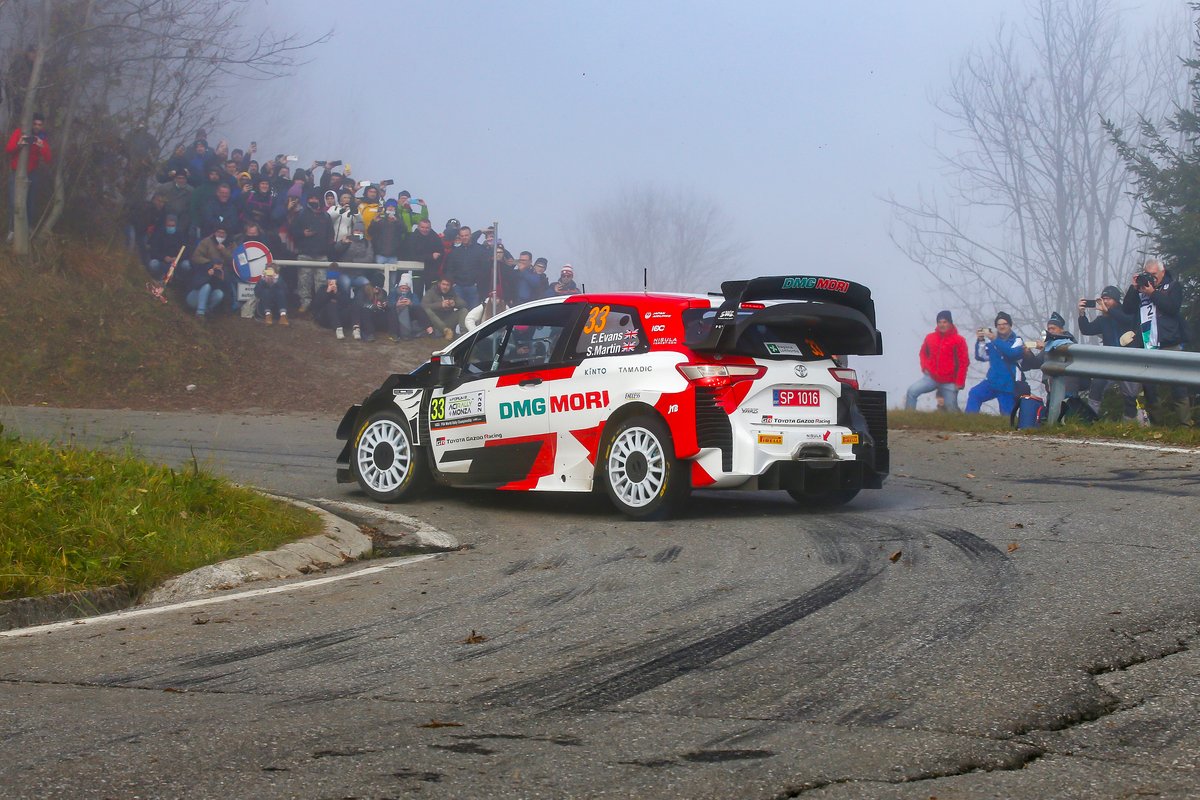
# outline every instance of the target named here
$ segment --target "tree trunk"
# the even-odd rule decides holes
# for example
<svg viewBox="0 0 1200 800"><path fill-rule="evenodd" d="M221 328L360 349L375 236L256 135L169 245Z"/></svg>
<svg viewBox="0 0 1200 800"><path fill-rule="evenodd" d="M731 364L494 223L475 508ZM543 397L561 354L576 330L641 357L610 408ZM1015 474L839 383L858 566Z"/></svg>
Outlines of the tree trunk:
<svg viewBox="0 0 1200 800"><path fill-rule="evenodd" d="M67 106L63 111L63 125L56 137L56 147L58 154L54 164L53 191L52 198L48 211L34 231L35 236L51 233L65 210L66 200L66 185L67 155L73 140L73 134L79 102L79 87L81 83L76 81L68 95ZM81 29L85 30L90 27L95 0L88 0Z"/></svg>

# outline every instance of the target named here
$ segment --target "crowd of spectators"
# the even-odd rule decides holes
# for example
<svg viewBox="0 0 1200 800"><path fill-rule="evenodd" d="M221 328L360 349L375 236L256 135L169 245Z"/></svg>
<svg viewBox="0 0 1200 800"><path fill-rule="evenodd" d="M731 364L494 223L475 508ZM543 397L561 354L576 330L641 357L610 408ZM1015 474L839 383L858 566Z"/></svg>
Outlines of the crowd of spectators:
<svg viewBox="0 0 1200 800"><path fill-rule="evenodd" d="M1099 337L1102 346L1183 351L1187 340L1187 327L1182 315L1183 287L1158 258L1151 258L1133 272L1127 289L1107 285L1095 299L1082 298L1077 302L1079 334ZM1017 421L1024 400L1033 408L1043 401L1032 394L1027 374L1043 367L1047 351L1076 342L1065 317L1056 311L1049 314L1040 337L1032 340L1021 337L1014 329L1012 316L1005 312L996 313L992 325L975 330L974 360L988 364L986 376L970 389L964 411L977 414L985 404L995 401L1001 413ZM935 330L926 336L918 353L922 376L907 389L906 408L914 410L921 395L935 392L938 410L959 411L957 395L965 386L969 362L966 339L956 329L950 309L937 313ZM1154 416L1163 412L1156 384L1100 379L1085 380L1065 378L1068 409L1086 419L1097 419L1102 411L1102 398L1111 387L1120 395L1122 419L1144 423L1165 421ZM1186 385L1170 385L1169 393L1179 424L1194 426L1191 397Z"/></svg>
<svg viewBox="0 0 1200 800"><path fill-rule="evenodd" d="M282 154L260 161L256 141L246 149L230 148L224 140L211 147L203 130L190 145L178 145L157 171L155 186L131 209L127 235L152 280L151 289L161 293L164 282L202 320L226 310L287 326L289 314L308 317L343 338L370 340L385 330L393 339L429 336L450 339L468 329L469 320L509 307L546 297L579 292L571 265L562 266L556 281L549 280L547 259L523 250L516 256L497 239L492 228L475 229L449 217L441 232L434 230L427 201L404 189L389 198L393 180L356 182L342 161L313 161L308 169L297 167L298 158ZM252 240L267 246L275 261L311 262L312 266L280 266L255 284L254 301L241 301L232 260L238 247ZM390 265L416 261L421 267L405 273L389 287L384 271L362 265Z"/></svg>

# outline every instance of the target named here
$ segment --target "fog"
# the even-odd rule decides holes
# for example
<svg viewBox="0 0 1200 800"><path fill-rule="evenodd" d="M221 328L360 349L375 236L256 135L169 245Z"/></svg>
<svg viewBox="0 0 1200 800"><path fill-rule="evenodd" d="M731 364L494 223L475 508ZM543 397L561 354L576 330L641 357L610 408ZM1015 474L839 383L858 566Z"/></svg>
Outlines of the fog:
<svg viewBox="0 0 1200 800"><path fill-rule="evenodd" d="M286 81L246 84L211 136L241 147L257 139L260 157L295 153L305 168L314 159L344 159L357 179L388 179L428 201L437 231L452 216L473 227L499 222L505 246L549 258L552 273L570 261L582 283L594 282L604 265L583 263L571 247L570 229L585 208L598 202L619 202L621 188L643 183L694 190L718 203L741 257L729 265L729 277L775 274L827 274L863 282L874 291L886 356L855 361L869 382L890 392L892 405L903 403L903 390L919 373L915 354L937 311L950 304L888 238L892 213L881 197L910 197L943 181L932 149L938 123L931 99L946 82L951 66L972 46L992 36L1001 22L1020 23L1026 11L1012 0L914 0L907 2L646 3L623 0L565 5L557 2L431 4L292 1L264 4L264 20L311 37L332 28L333 40L310 51L311 61ZM1162 0L1135 8L1134 20L1183 6ZM1043 321L1018 321L1018 331L1036 334ZM955 316L964 333L985 321Z"/></svg>

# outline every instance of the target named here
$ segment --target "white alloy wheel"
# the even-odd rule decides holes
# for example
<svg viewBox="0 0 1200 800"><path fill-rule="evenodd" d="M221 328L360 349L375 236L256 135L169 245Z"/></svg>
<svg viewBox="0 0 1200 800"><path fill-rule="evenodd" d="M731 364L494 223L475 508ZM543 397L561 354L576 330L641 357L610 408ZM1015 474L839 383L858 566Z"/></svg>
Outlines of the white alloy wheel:
<svg viewBox="0 0 1200 800"><path fill-rule="evenodd" d="M360 485L367 494L378 500L391 501L400 499L412 482L415 454L408 429L404 422L391 413L384 413L371 418L360 433L355 447L354 460L355 469Z"/></svg>
<svg viewBox="0 0 1200 800"><path fill-rule="evenodd" d="M650 504L663 490L667 474L667 467L662 444L653 432L643 427L630 427L622 431L613 442L607 464L610 482L614 493L621 502L632 508L642 508Z"/></svg>

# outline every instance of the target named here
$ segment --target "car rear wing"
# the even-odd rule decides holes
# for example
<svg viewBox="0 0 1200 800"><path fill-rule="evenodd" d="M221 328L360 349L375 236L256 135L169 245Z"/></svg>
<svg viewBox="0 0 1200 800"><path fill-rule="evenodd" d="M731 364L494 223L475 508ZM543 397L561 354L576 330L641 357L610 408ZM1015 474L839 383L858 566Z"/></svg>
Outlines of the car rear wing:
<svg viewBox="0 0 1200 800"><path fill-rule="evenodd" d="M764 324L819 333L822 339L835 344L838 355L881 355L883 351L882 334L877 330L874 304L869 289L863 285L837 278L814 276L775 276L723 282L721 288L724 301L719 307L711 331L703 341L693 346L698 351L731 352L744 330L753 325ZM766 304L761 301L789 301Z"/></svg>

